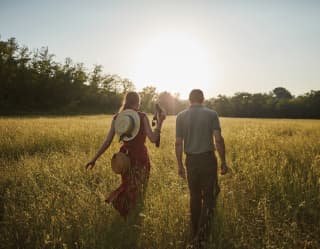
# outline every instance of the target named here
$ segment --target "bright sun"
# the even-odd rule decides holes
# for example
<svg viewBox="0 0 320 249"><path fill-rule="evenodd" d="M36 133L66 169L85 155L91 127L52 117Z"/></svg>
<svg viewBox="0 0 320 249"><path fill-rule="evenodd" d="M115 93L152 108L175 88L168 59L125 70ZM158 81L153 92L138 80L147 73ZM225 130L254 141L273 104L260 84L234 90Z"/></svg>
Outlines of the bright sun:
<svg viewBox="0 0 320 249"><path fill-rule="evenodd" d="M214 64L210 60L210 55L206 44L201 42L194 36L176 33L164 33L149 39L137 53L135 57L133 75L132 79L137 85L142 87L150 85L157 87L158 91L169 91L173 93L179 93L182 98L187 98L189 91L194 88L201 88L208 91L215 80Z"/></svg>

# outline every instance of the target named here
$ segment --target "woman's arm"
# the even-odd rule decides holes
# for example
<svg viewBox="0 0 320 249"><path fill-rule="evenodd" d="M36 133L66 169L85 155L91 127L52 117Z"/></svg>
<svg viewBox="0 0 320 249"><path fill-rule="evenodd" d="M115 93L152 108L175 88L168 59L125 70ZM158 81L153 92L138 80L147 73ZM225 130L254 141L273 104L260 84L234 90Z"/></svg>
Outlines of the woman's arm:
<svg viewBox="0 0 320 249"><path fill-rule="evenodd" d="M98 158L108 149L114 137L115 133L114 120L113 120L109 131L107 136L104 142L92 160L86 164L86 169L90 168L91 170L95 165L95 163Z"/></svg>
<svg viewBox="0 0 320 249"><path fill-rule="evenodd" d="M161 129L163 121L165 117L165 116L161 118L160 117L160 121L156 123L158 124L157 125L153 132L152 130L147 115L145 115L143 119L145 129L146 133L147 136L152 143L156 143L159 140L160 136Z"/></svg>

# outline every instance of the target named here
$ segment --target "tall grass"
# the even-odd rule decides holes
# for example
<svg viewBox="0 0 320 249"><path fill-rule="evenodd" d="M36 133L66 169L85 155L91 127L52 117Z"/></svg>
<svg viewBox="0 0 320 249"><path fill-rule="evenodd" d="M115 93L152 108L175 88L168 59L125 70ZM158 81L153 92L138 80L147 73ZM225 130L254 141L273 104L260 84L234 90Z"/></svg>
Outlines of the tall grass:
<svg viewBox="0 0 320 249"><path fill-rule="evenodd" d="M4 118L0 120L0 248L149 248L185 248L189 239L189 199L187 183L178 178L174 153L174 135L175 117L169 117L164 125L160 150L148 142L148 147L152 165L150 180L143 209L136 215L124 221L113 208L104 202L105 195L116 188L120 182L120 178L111 171L110 158L121 146L116 139L108 151L98 160L95 168L87 173L84 169L84 165L94 154L103 141L110 125L111 116L81 116L66 118ZM219 178L221 189L213 219L214 223L211 237L208 248L320 248L320 121L295 120L234 119L226 118L221 120L227 148L227 157L231 170L229 174Z"/></svg>

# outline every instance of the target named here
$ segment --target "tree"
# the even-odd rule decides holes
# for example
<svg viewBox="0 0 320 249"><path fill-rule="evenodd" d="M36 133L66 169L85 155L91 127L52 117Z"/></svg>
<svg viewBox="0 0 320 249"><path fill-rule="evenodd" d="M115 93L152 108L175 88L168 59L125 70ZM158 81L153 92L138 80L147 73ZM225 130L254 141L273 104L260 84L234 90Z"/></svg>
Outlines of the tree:
<svg viewBox="0 0 320 249"><path fill-rule="evenodd" d="M279 99L292 99L293 97L292 95L286 88L282 87L278 87L274 89L273 88L273 93L276 98Z"/></svg>
<svg viewBox="0 0 320 249"><path fill-rule="evenodd" d="M101 65L95 65L92 71L88 73L82 63L74 63L70 58L66 58L64 63L54 62L54 55L50 53L48 47L43 47L39 50L31 51L26 47L20 47L13 37L5 41L0 40L0 114L17 114L56 113L113 113L119 109L123 96L126 92L134 90L134 84L128 78L122 78L116 74L105 75ZM293 118L320 118L320 91L313 90L300 96L294 97L286 88L278 87L268 94L264 93L252 93L241 92L229 97L221 95L205 101L205 105L214 109L222 116L245 117L270 117ZM158 94L155 87L149 86L142 89L140 93L141 99L141 109L147 112L154 112L154 103L159 102L166 110L168 114L175 114L188 106L188 101L180 100L179 94L171 94L167 91Z"/></svg>
<svg viewBox="0 0 320 249"><path fill-rule="evenodd" d="M212 98L205 101L205 105L209 106L208 107L213 109L217 111L219 115L226 116L233 116L234 114L234 113L230 98L224 95L218 95L217 98Z"/></svg>
<svg viewBox="0 0 320 249"><path fill-rule="evenodd" d="M121 81L122 89L122 93L125 94L128 92L136 90L135 89L135 87L133 83L129 79L125 78Z"/></svg>
<svg viewBox="0 0 320 249"><path fill-rule="evenodd" d="M151 113L152 113L154 108L154 104L158 96L158 95L156 92L156 87L148 86L146 88L145 86L139 94L141 99L141 109L146 112Z"/></svg>
<svg viewBox="0 0 320 249"><path fill-rule="evenodd" d="M104 92L109 92L114 91L113 88L113 83L114 79L112 75L106 75L103 80L102 84L102 88Z"/></svg>
<svg viewBox="0 0 320 249"><path fill-rule="evenodd" d="M166 91L159 93L158 100L159 104L166 110L167 114L172 115L172 114L176 114L175 98L168 92Z"/></svg>
<svg viewBox="0 0 320 249"><path fill-rule="evenodd" d="M102 66L103 65L94 65L93 71L91 72L89 82L90 87L95 91L98 91L99 88L102 88L103 84Z"/></svg>

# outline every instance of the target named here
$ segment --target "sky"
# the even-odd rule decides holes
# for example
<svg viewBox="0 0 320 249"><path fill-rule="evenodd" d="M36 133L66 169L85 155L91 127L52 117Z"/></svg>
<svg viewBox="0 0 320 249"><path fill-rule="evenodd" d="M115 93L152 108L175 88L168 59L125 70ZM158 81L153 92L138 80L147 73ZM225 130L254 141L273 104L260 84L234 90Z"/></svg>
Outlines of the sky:
<svg viewBox="0 0 320 249"><path fill-rule="evenodd" d="M201 88L207 98L222 94L230 96L237 92L268 92L279 86L285 87L295 95L303 94L311 90L320 90L320 1L302 0L270 0L266 1L252 0L170 1L164 0L128 1L88 0L0 0L0 29L1 41L14 36L20 45L25 45L32 50L45 46L49 47L49 52L55 54L55 61L63 62L66 57L70 57L74 62L83 62L87 69L91 70L95 64L102 65L106 74L118 74L122 77L131 79L138 91L147 86L155 86L159 92L164 90L180 94L181 98L187 98L189 91L195 88Z"/></svg>

